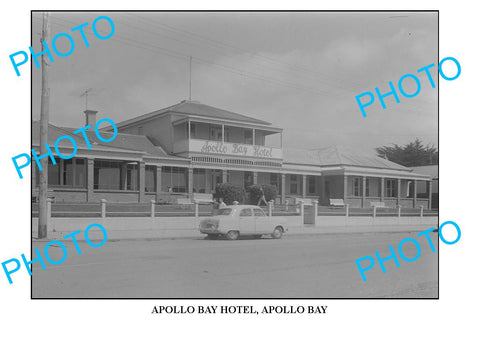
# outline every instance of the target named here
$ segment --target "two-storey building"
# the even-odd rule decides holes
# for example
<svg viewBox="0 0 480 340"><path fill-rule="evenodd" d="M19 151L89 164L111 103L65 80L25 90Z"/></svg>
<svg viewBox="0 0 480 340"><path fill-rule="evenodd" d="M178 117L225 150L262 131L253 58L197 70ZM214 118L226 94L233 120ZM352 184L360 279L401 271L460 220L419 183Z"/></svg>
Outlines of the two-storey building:
<svg viewBox="0 0 480 340"><path fill-rule="evenodd" d="M59 136L67 134L76 140L78 147L76 158L68 160L58 159L58 165L50 164L49 183L57 201L89 202L98 201L102 198L117 202L147 202L154 199L158 202L169 202L181 197L210 196L217 183L228 182L246 187L252 184L271 184L277 186L280 194L278 200L282 202L298 197L315 198L327 206L330 198L341 198L352 206L367 207L371 201L382 201L391 206L413 207L422 204L427 208L431 191L430 176L415 173L410 169L375 156L362 156L338 147L329 147L316 150L295 150L284 147L282 137L283 130L264 121L192 101L183 101L175 105L121 122L117 122L118 136L111 142L105 143L98 139L93 132L86 132L95 145L92 149L87 148L82 137L72 133L78 128L60 128L50 124L48 144L52 145ZM85 111L86 125L95 125L96 111ZM33 147L38 150L39 140L38 124L33 124ZM417 193L418 181L426 182L426 193ZM112 131L107 128L102 131L107 136ZM68 145L61 145L67 154ZM36 184L36 176L33 176L33 188Z"/></svg>

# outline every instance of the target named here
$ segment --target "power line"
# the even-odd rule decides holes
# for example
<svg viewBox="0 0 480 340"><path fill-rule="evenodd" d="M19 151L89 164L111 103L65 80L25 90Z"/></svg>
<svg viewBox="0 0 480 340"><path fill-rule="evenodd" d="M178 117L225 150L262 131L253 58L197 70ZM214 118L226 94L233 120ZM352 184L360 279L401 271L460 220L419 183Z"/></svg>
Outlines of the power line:
<svg viewBox="0 0 480 340"><path fill-rule="evenodd" d="M289 63L270 57L258 52L249 50L245 48L232 45L222 41L213 39L184 29L182 29L169 25L150 20L136 14L131 13L127 13L127 15L133 16L146 23L171 32L191 36L202 41L207 43L216 48L223 49L226 47L238 52L251 54L253 58L257 58L262 59L273 65L275 64L299 71L305 72L305 75L311 76L315 74L328 79L323 80L323 79L314 78L315 80L323 82L331 88L334 79L327 75L316 70L306 67L302 65ZM343 90L353 92L353 90L347 89L345 87L337 85L333 85L334 86ZM174 38L170 38L179 42L180 40Z"/></svg>
<svg viewBox="0 0 480 340"><path fill-rule="evenodd" d="M240 70L240 69L214 62L201 58L192 56L192 60L198 62L230 72L241 76L263 81L273 84L291 88L297 90L330 97L340 97L343 95L332 96L331 93L308 87L303 86L292 82L287 82L257 74L253 72ZM151 52L165 54L172 57L181 59L186 61L189 60L190 56L162 47L144 42L139 42L136 40L117 34L111 39L114 41L118 41L125 44L139 48L151 51ZM69 24L76 25L76 23L60 18L54 18L56 19ZM59 23L54 23L57 25L63 27L70 27ZM92 35L89 31L84 33Z"/></svg>

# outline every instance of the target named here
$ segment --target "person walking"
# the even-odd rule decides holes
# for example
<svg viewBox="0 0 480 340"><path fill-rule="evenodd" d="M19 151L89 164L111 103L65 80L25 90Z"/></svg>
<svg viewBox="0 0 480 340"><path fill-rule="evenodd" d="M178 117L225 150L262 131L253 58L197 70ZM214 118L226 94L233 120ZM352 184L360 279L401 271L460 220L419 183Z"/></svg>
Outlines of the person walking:
<svg viewBox="0 0 480 340"><path fill-rule="evenodd" d="M261 185L260 187L260 197L258 201L257 205L260 206L262 201L264 202L267 207L268 205L268 204L266 200L264 191Z"/></svg>

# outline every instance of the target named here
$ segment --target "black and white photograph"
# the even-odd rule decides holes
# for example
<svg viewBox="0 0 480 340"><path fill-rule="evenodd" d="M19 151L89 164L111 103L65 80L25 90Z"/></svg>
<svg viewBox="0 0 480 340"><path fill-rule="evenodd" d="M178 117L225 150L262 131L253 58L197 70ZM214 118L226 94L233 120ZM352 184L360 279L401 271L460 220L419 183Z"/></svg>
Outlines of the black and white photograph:
<svg viewBox="0 0 480 340"><path fill-rule="evenodd" d="M57 11L49 12L33 11L32 16L32 49L40 52L45 35L51 42L44 53L32 57L32 150L31 164L32 246L42 252L44 261L32 263L32 298L194 298L205 299L438 298L438 180L438 11L264 11L113 11L105 12ZM18 158L18 174L28 175Z"/></svg>
<svg viewBox="0 0 480 340"><path fill-rule="evenodd" d="M478 142L476 104L479 73L475 28L478 12L469 2L402 1L241 1L118 2L85 0L81 3L52 0L26 1L3 4L1 63L4 128L0 134L2 175L0 257L1 338L75 339L98 338L139 339L161 338L222 340L323 338L342 339L472 338L476 332L478 224L476 190Z"/></svg>

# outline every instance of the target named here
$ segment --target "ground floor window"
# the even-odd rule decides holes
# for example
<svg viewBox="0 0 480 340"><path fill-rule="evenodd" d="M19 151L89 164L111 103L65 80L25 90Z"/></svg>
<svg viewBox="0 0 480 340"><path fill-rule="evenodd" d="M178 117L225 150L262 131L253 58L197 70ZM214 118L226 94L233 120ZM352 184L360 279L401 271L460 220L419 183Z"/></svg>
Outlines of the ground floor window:
<svg viewBox="0 0 480 340"><path fill-rule="evenodd" d="M206 191L206 184L207 180L206 169L193 169L193 192L200 193L205 193Z"/></svg>
<svg viewBox="0 0 480 340"><path fill-rule="evenodd" d="M361 188L362 178L360 177L354 177L353 180L353 196L362 196L362 192Z"/></svg>
<svg viewBox="0 0 480 340"><path fill-rule="evenodd" d="M272 173L270 173L270 185L276 186L277 188L277 192L280 192L281 182L280 174Z"/></svg>
<svg viewBox="0 0 480 340"><path fill-rule="evenodd" d="M156 183L157 179L156 172L156 166L152 166L146 165L145 168L145 192L156 192Z"/></svg>
<svg viewBox="0 0 480 340"><path fill-rule="evenodd" d="M396 185L396 180L392 179L386 179L385 182L385 197L395 197L397 196L395 183Z"/></svg>
<svg viewBox="0 0 480 340"><path fill-rule="evenodd" d="M245 171L244 174L244 180L243 182L244 188L248 188L249 186L253 185L253 172L249 172Z"/></svg>
<svg viewBox="0 0 480 340"><path fill-rule="evenodd" d="M299 188L298 181L299 183L298 177L300 176L296 175L289 175L290 185L290 194L299 194L298 190Z"/></svg>
<svg viewBox="0 0 480 340"><path fill-rule="evenodd" d="M65 160L55 156L55 166L49 157L48 170L48 185L51 186L69 187L82 188L86 188L86 160L81 158L76 158ZM36 185L38 186L40 178L38 167L36 167Z"/></svg>
<svg viewBox="0 0 480 340"><path fill-rule="evenodd" d="M171 192L188 192L188 168L172 167L162 167L162 191Z"/></svg>
<svg viewBox="0 0 480 340"><path fill-rule="evenodd" d="M105 190L119 190L136 191L138 190L139 174L137 162L102 160L94 160L94 189Z"/></svg>
<svg viewBox="0 0 480 340"><path fill-rule="evenodd" d="M314 176L307 176L308 186L308 193L311 194L315 194L316 192L316 177Z"/></svg>
<svg viewBox="0 0 480 340"><path fill-rule="evenodd" d="M365 183L366 187L365 190L366 194L366 197L369 197L370 195L370 179L368 178L367 177Z"/></svg>
<svg viewBox="0 0 480 340"><path fill-rule="evenodd" d="M211 170L211 191L214 192L217 184L219 184L223 182L223 174L222 170Z"/></svg>

